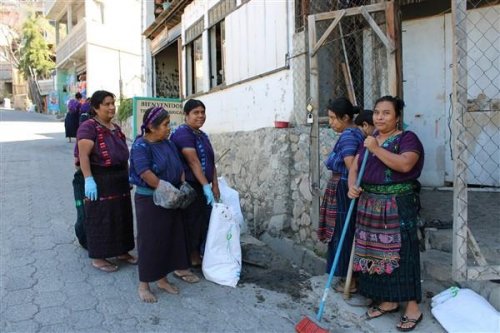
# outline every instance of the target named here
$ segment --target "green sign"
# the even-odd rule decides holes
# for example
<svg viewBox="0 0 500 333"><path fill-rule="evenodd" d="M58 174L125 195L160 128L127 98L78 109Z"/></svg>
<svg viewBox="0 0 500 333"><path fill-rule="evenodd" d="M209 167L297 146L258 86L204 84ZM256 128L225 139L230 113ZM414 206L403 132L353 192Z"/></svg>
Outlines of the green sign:
<svg viewBox="0 0 500 333"><path fill-rule="evenodd" d="M152 107L162 106L170 115L170 126L173 130L178 126L184 123L184 116L182 102L180 99L164 98L142 97L133 97L133 134L134 138L137 136L143 121L143 117L146 110Z"/></svg>

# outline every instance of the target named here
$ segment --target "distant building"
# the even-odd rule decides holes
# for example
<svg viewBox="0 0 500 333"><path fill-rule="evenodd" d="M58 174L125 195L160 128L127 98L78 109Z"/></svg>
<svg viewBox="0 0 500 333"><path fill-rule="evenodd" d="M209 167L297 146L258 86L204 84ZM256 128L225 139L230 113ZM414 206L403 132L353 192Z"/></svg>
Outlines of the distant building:
<svg viewBox="0 0 500 333"><path fill-rule="evenodd" d="M142 1L134 0L57 0L45 2L45 13L47 19L55 21L56 31L56 87L59 94L59 102L61 111L66 111L66 101L78 92L89 97L94 91L104 89L116 94L117 99L143 95L142 33L141 20Z"/></svg>

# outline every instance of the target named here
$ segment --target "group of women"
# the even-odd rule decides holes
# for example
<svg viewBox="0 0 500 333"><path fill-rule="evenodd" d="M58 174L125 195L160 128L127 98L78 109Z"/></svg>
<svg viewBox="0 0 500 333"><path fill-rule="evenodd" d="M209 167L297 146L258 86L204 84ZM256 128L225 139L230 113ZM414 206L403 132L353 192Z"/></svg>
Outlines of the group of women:
<svg viewBox="0 0 500 333"><path fill-rule="evenodd" d="M158 288L175 295L180 290L167 279L167 274L173 272L173 276L190 283L198 282L199 278L189 268L201 264L211 205L220 197L213 149L206 134L200 130L206 119L205 106L200 100L189 100L184 105L185 122L170 135L170 118L168 112L160 107L149 108L144 115L140 134L134 141L130 155L121 128L112 122L115 112L115 95L106 91L95 91L90 100L93 117L80 125L77 135L77 164L84 178L86 244L93 267L106 272L115 272L119 267L108 259L113 257L130 264L138 264L139 282L138 292L140 299L146 302L155 302L156 298L149 286L149 282L157 282ZM373 111L361 111L345 98L339 98L328 103L329 126L340 135L326 163L332 174L321 205L318 238L328 244L327 272L331 270L343 227L347 224L347 236L340 249L340 258L334 274L342 278L347 275L352 246L354 242L353 283L348 287L351 292L359 292L374 302L365 315L368 320L399 311L399 302L407 302L406 308L396 327L402 331L410 331L423 319L418 304L421 299L419 252L417 233L418 195L418 178L423 168L424 154L422 144L413 132L400 129L403 101L393 96L384 96L377 100ZM154 203L153 194L160 181L166 181L177 187L187 181L196 192L197 198L186 210L162 208ZM130 184L136 185L135 197L138 259L129 253L134 247L133 223ZM360 188L355 184L366 149L368 150L366 166ZM357 199L357 209L348 222L346 219L350 201ZM335 289L343 292L345 281L341 280Z"/></svg>
<svg viewBox="0 0 500 333"><path fill-rule="evenodd" d="M200 130L206 120L205 107L201 101L189 100L184 107L186 122L170 137L170 117L167 111L160 107L149 108L144 114L141 132L135 140L129 153L125 137L119 126L112 121L116 111L114 94L102 90L94 92L90 100L92 117L80 125L77 135L76 163L84 178L85 208L84 224L86 237L86 247L93 267L105 272L115 272L119 266L109 258L133 265L138 264L139 279L138 294L143 302L156 302L156 297L148 284L155 281L158 288L168 293L177 294L180 290L166 278L173 271L173 276L189 283L197 283L200 279L189 268L201 264L202 251L212 204L219 196L213 150L206 134ZM153 195L161 180L178 187L187 180L197 192L199 198L184 210L163 208L154 204ZM137 258L129 253L134 247L133 217L131 195L131 184L136 186L134 199L137 225Z"/></svg>
<svg viewBox="0 0 500 333"><path fill-rule="evenodd" d="M353 106L349 100L342 97L330 102L327 108L330 127L340 135L326 163L327 168L332 171L321 205L318 238L328 244L327 273L331 270L336 252L340 250L338 264L334 274L340 278L335 290L343 291L345 287L345 278L349 269L352 245L354 241L353 279L347 290L353 293L358 291L373 302L365 315L368 320L399 311L399 302L407 302L406 308L395 328L401 331L412 331L423 318L418 304L421 300L421 291L419 245L417 234L418 202L418 178L423 168L424 158L423 146L415 133L400 129L404 102L396 97L386 96L377 99L373 111L362 111L355 119L354 117L360 110ZM368 151L365 169L361 177L361 186L356 183L366 149ZM348 208L351 200L358 200L350 220L346 221ZM339 247L342 230L347 223L347 231L344 243Z"/></svg>

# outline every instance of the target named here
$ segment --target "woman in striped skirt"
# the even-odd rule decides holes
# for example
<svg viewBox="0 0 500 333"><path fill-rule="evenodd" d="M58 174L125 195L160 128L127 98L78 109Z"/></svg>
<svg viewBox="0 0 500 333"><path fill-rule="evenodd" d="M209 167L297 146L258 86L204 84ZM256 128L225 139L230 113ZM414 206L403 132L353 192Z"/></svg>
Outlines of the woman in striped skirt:
<svg viewBox="0 0 500 333"><path fill-rule="evenodd" d="M419 186L417 180L421 173L424 161L424 149L416 134L410 131L401 131L398 126L404 104L403 100L390 96L384 96L376 101L373 118L376 130L373 136L367 137L357 155L349 174L349 198L359 198L356 221L354 269L359 275L360 293L374 301L376 305L372 306L366 314L367 319L377 318L387 313L399 312L399 302L407 302L405 312L396 326L399 331L412 331L423 317L418 304L421 300L421 289L419 251L417 232L418 195L415 189ZM366 149L370 151L362 181L361 188L356 187L355 183L360 165Z"/></svg>
<svg viewBox="0 0 500 333"><path fill-rule="evenodd" d="M347 184L348 172L357 151L364 139L363 133L355 124L353 120L355 114L359 113L359 109L353 106L347 98L342 97L329 102L328 106L329 126L340 135L328 159L325 163L328 169L332 171L332 175L328 183L321 206L319 226L317 234L320 241L328 243L328 255L326 271L330 273L344 224L349 223L347 234L340 253L339 262L334 274L342 279L335 289L340 292L344 289L344 279L347 275L355 225L354 221L346 221L346 216L350 202L347 196L348 188ZM350 292L356 292L356 284L354 278L350 288Z"/></svg>

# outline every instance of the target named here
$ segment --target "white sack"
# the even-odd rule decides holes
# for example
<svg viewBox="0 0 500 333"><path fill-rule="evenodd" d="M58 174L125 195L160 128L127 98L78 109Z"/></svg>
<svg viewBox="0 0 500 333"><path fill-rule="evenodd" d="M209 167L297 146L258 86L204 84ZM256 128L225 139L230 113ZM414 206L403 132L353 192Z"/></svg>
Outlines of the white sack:
<svg viewBox="0 0 500 333"><path fill-rule="evenodd" d="M224 177L218 177L218 181L220 193L221 202L229 206L232 211L234 217L240 227L241 234L245 234L247 232L247 228L245 223L240 204L239 193L228 185Z"/></svg>
<svg viewBox="0 0 500 333"><path fill-rule="evenodd" d="M227 205L219 203L215 203L212 208L206 242L202 265L202 269L204 276L207 280L222 285L236 287L239 280L241 269L240 227L234 216L232 211Z"/></svg>
<svg viewBox="0 0 500 333"><path fill-rule="evenodd" d="M449 333L495 332L496 333L500 332L500 314L488 301L478 294L469 289L454 289L450 288L433 297L433 307L431 311L434 316L444 328Z"/></svg>

